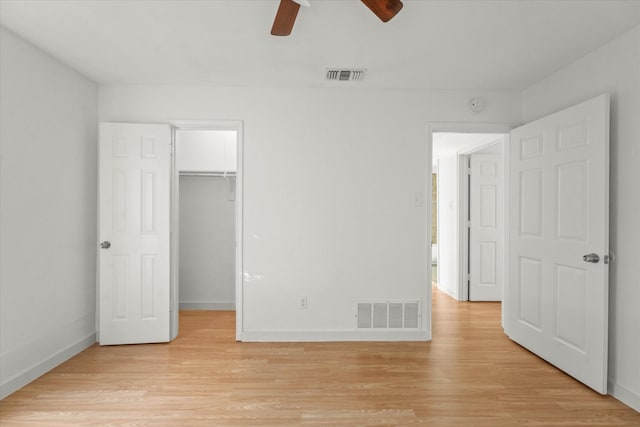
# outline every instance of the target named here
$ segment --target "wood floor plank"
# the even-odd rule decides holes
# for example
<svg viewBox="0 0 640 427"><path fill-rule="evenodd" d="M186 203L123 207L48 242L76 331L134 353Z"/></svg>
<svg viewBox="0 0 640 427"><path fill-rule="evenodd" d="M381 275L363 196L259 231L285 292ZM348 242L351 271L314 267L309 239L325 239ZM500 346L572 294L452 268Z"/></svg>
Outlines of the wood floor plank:
<svg viewBox="0 0 640 427"><path fill-rule="evenodd" d="M234 312L185 311L180 314L181 334L173 343L164 344L100 347L95 345L0 402L0 425L5 426L294 426L300 425L373 426L427 425L432 426L640 426L640 414L609 396L601 396L509 340L500 328L500 303L459 303L434 289L433 341L429 343L412 342L286 343L236 343Z"/></svg>

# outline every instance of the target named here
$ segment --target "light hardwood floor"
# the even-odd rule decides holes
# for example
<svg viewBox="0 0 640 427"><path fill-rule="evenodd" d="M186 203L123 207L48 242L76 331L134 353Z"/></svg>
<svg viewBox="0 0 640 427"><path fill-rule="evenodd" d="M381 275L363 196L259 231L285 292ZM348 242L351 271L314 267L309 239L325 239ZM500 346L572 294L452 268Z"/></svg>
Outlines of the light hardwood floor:
<svg viewBox="0 0 640 427"><path fill-rule="evenodd" d="M377 426L425 425L442 426L640 426L640 414L609 396L599 395L507 339L500 329L500 306L496 303L458 303L434 290L433 342L427 343L234 343L234 312L181 312L181 335L171 344L92 347L0 402L0 425L5 426L64 426L87 425L134 426L286 426L290 425Z"/></svg>

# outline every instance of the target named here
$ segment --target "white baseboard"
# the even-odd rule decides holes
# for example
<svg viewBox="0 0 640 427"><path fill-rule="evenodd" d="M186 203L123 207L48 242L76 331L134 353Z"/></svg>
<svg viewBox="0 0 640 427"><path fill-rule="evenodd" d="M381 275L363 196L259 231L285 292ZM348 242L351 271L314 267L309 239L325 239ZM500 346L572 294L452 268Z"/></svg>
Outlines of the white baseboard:
<svg viewBox="0 0 640 427"><path fill-rule="evenodd" d="M1 400L13 393L49 371L92 345L96 342L96 334L94 332L61 349L38 363L23 370L0 384L0 400Z"/></svg>
<svg viewBox="0 0 640 427"><path fill-rule="evenodd" d="M409 331L395 330L335 331L242 331L241 336L241 342L327 342L350 341L430 341L429 336L427 332L414 330Z"/></svg>
<svg viewBox="0 0 640 427"><path fill-rule="evenodd" d="M640 412L640 395L619 384L617 384L612 381L608 381L608 393L615 398L635 410Z"/></svg>
<svg viewBox="0 0 640 427"><path fill-rule="evenodd" d="M234 301L183 301L179 303L179 310L218 310L223 311L234 310L236 309L236 305Z"/></svg>

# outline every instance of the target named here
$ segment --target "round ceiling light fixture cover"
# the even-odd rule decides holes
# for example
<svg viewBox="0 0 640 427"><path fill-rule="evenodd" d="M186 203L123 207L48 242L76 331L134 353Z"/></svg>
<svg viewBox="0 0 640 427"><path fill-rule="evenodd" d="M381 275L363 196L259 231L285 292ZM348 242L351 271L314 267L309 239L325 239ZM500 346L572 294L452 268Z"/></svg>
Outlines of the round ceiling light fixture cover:
<svg viewBox="0 0 640 427"><path fill-rule="evenodd" d="M469 106L470 110L477 113L482 112L485 108L485 100L482 98L476 97L478 98L472 98L469 102Z"/></svg>

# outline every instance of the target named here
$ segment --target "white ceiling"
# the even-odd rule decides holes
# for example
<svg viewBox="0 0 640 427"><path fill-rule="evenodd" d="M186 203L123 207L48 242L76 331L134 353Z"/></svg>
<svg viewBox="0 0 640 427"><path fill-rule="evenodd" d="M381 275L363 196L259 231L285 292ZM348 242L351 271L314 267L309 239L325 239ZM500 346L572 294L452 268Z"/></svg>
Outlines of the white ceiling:
<svg viewBox="0 0 640 427"><path fill-rule="evenodd" d="M324 81L325 67L364 67L368 69L366 81L345 83L356 87L520 91L640 23L640 0L561 0L467 1L404 0L404 8L390 23L382 24L359 0L311 0L311 8L301 8L291 37L274 37L269 34L279 0L54 0L0 0L0 23L101 84L159 84L278 87L331 87L342 83Z"/></svg>

